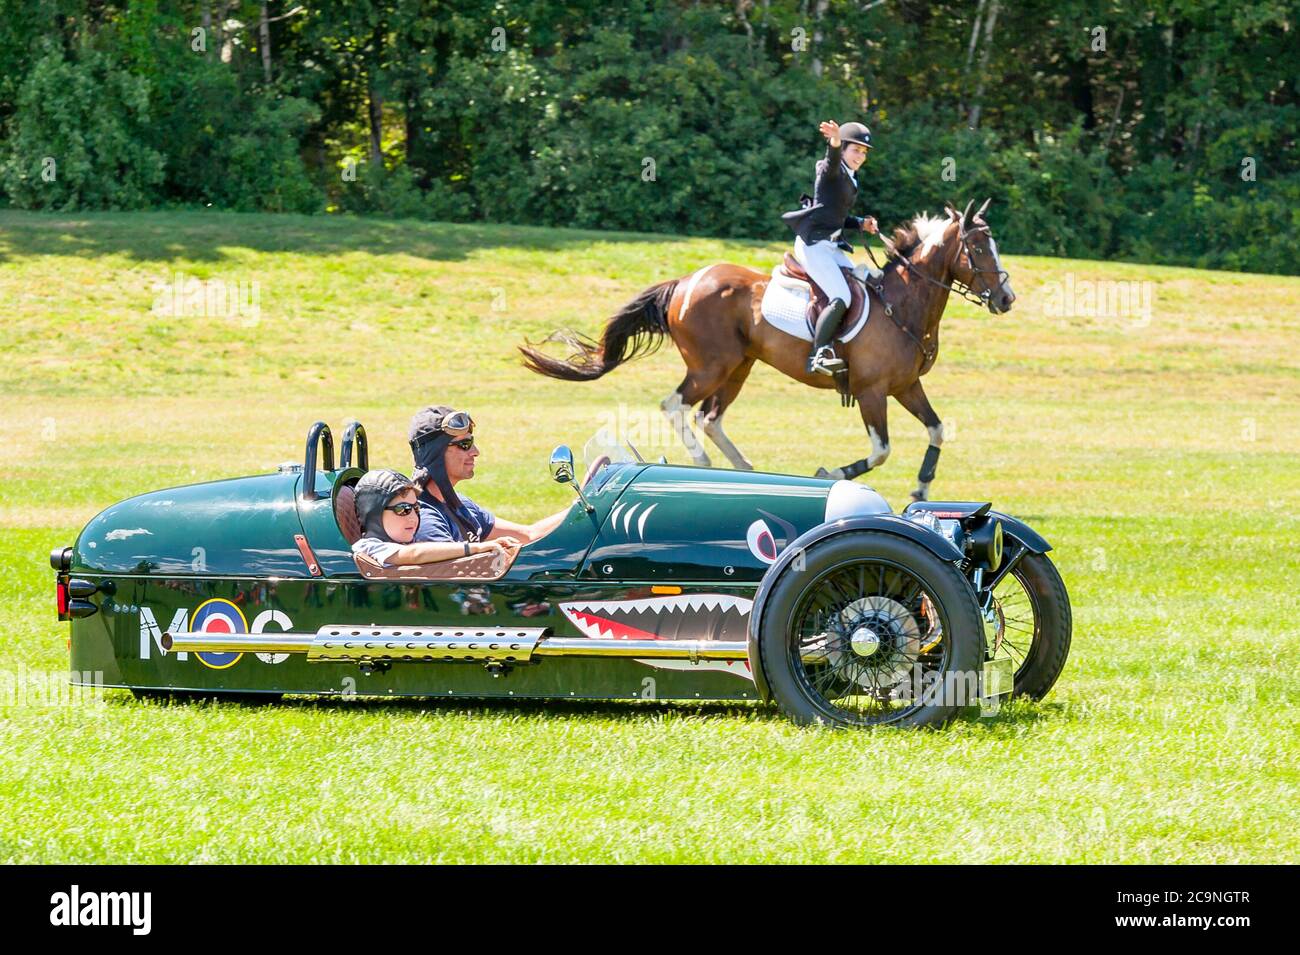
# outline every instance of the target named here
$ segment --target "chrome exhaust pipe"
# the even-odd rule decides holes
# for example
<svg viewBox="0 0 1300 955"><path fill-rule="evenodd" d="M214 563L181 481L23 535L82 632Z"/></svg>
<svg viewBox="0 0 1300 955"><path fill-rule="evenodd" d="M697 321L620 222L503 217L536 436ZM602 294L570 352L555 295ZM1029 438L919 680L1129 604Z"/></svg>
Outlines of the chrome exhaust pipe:
<svg viewBox="0 0 1300 955"><path fill-rule="evenodd" d="M315 635L285 633L250 635L195 632L164 632L161 639L161 646L165 652L238 652L261 653L302 653L308 650L315 639Z"/></svg>
<svg viewBox="0 0 1300 955"><path fill-rule="evenodd" d="M162 644L164 651L205 652L306 653L308 662L357 662L381 660L399 662L491 662L524 663L541 656L670 659L698 662L704 660L746 660L747 644L743 641L688 640L625 640L551 637L549 628L399 627L330 625L314 633L240 634L193 632L163 633Z"/></svg>
<svg viewBox="0 0 1300 955"><path fill-rule="evenodd" d="M538 642L549 630L545 628L406 627L353 626L330 625L314 633L239 634L192 632L165 633L162 638L163 650L194 652L306 653L309 662L389 660L419 662L529 662Z"/></svg>
<svg viewBox="0 0 1300 955"><path fill-rule="evenodd" d="M695 663L704 660L742 660L747 658L747 644L743 641L689 640L691 639L631 640L576 638L549 638L539 643L534 654L539 656L574 657L619 657L688 660Z"/></svg>

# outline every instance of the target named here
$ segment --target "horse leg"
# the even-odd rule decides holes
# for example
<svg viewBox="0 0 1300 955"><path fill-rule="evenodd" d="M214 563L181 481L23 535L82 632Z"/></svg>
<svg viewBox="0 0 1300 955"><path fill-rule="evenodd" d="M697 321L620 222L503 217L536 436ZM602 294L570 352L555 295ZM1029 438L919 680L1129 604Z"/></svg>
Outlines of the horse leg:
<svg viewBox="0 0 1300 955"><path fill-rule="evenodd" d="M675 433L682 441L696 466L709 467L711 463L702 443L694 433L687 418L687 412L695 403L719 390L727 379L730 369L714 366L708 369L692 369L677 389L661 402L661 408Z"/></svg>
<svg viewBox="0 0 1300 955"><path fill-rule="evenodd" d="M728 407L738 395L756 359L748 358L733 371L720 389L703 402L695 417L696 424L724 454L735 469L753 470L753 465L743 454L725 433L722 426L722 418Z"/></svg>
<svg viewBox="0 0 1300 955"><path fill-rule="evenodd" d="M927 429L929 437L929 444L918 475L918 487L910 494L914 501L923 501L928 499L929 487L934 478L943 440L943 425L931 405L919 379L905 391L895 396L901 405L921 422Z"/></svg>
<svg viewBox="0 0 1300 955"><path fill-rule="evenodd" d="M883 464L888 457L890 452L887 425L887 400L885 395L872 392L864 392L856 396L864 423L871 441L872 450L868 457L829 471L824 468L819 468L815 476L826 478L851 480Z"/></svg>
<svg viewBox="0 0 1300 955"><path fill-rule="evenodd" d="M736 267L711 266L697 272L673 301L668 320L669 332L687 368L687 375L678 388L661 403L661 408L697 466L710 467L709 458L687 419L687 411L698 402L710 399L725 387L734 372L747 364L742 324L752 302L748 290L756 273ZM707 418L712 409L701 409Z"/></svg>

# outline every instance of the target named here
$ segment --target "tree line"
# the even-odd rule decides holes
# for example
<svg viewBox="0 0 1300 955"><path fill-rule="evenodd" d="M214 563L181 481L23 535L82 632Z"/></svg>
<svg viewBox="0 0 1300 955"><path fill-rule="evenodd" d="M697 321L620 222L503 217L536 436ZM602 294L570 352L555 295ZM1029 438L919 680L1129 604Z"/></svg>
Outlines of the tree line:
<svg viewBox="0 0 1300 955"><path fill-rule="evenodd" d="M1008 251L1294 273L1300 189L1298 0L1108 0L631 0L618 4L588 0L247 0L0 0L0 194L15 207L54 210L202 207L275 212L339 212L458 221L490 221L768 239L789 235L779 218L810 186L822 118L865 120L876 138L855 210L894 224L918 211L990 196L1000 245Z"/></svg>

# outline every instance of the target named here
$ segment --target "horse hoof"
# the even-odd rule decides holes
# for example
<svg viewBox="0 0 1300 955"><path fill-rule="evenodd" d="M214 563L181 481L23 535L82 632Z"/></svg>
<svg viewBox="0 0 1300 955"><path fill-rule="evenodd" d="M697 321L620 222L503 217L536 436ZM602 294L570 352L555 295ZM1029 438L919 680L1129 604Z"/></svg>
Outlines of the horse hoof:
<svg viewBox="0 0 1300 955"><path fill-rule="evenodd" d="M819 467L815 473L814 476L820 479L828 479L839 480L844 478L843 470L839 468L828 470L823 467Z"/></svg>

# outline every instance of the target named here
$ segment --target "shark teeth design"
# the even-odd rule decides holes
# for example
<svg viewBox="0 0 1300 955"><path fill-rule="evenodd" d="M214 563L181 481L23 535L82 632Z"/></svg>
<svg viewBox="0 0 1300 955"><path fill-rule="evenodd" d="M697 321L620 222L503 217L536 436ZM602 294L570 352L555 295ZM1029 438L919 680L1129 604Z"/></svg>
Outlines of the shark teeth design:
<svg viewBox="0 0 1300 955"><path fill-rule="evenodd" d="M599 600L562 602L559 606L562 612L583 634L594 639L644 639L681 638L678 628L684 625L696 639L717 638L713 635L723 628L730 613L734 630L744 633L744 623L752 608L752 599L726 594L706 593L619 600ZM663 623L670 632L665 634L660 627Z"/></svg>
<svg viewBox="0 0 1300 955"><path fill-rule="evenodd" d="M632 639L655 640L659 638L656 634L624 624L617 624L599 617L591 616L582 611L563 608L567 616L589 637L596 639Z"/></svg>
<svg viewBox="0 0 1300 955"><path fill-rule="evenodd" d="M749 613L752 606L752 599L726 594L684 594L680 595L622 600L573 601L560 604L563 609L601 613L610 611L637 612L648 610L667 611L683 610L720 609L727 610L736 609L745 614Z"/></svg>

